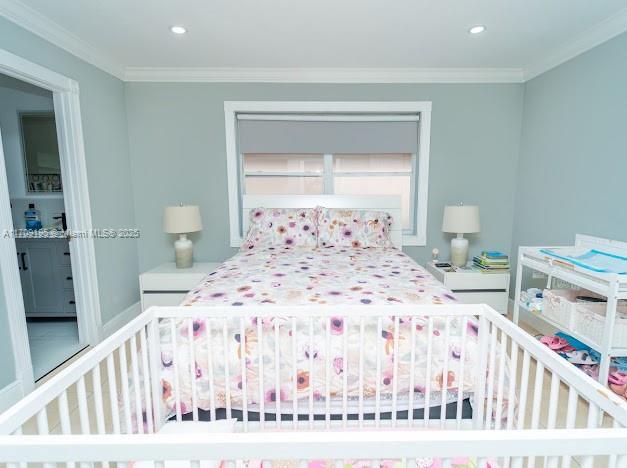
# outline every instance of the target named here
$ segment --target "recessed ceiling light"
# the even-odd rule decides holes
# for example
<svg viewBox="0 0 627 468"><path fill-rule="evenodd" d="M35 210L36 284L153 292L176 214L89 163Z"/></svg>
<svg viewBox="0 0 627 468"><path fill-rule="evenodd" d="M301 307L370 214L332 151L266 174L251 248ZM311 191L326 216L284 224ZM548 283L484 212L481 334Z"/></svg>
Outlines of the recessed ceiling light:
<svg viewBox="0 0 627 468"><path fill-rule="evenodd" d="M483 33L486 29L487 28L483 25L475 25L469 29L469 33L475 35L473 34L478 34Z"/></svg>
<svg viewBox="0 0 627 468"><path fill-rule="evenodd" d="M187 32L186 27L174 25L176 26L171 26L171 28L170 29L172 33L179 35L185 34Z"/></svg>

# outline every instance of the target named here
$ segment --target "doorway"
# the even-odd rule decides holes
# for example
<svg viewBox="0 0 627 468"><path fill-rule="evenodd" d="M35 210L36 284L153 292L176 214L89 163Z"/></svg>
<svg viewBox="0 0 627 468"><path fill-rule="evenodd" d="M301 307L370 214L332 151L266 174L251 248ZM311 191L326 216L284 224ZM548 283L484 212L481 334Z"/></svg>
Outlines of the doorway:
<svg viewBox="0 0 627 468"><path fill-rule="evenodd" d="M29 346L35 381L40 379L85 347L87 343L79 338L75 297L65 210L63 185L52 92L0 73L0 124L11 209L22 295L27 323Z"/></svg>
<svg viewBox="0 0 627 468"><path fill-rule="evenodd" d="M23 94L30 94L36 104L19 106L11 111L17 132L0 127L0 229L3 233L0 243L0 276L7 312L15 365L15 379L25 394L34 388L35 379L41 377L84 347L96 344L100 339L101 324L93 238L89 235L92 229L80 114L78 86L76 82L0 49L0 87L17 88ZM54 239L40 239L35 232L52 232ZM6 105L6 99L0 99L0 106ZM40 226L49 230L39 231Z"/></svg>

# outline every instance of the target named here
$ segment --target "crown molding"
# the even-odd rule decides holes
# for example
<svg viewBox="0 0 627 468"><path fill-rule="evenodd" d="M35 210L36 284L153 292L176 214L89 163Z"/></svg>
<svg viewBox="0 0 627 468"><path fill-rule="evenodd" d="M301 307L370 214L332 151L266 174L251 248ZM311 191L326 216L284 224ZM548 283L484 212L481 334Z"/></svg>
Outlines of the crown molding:
<svg viewBox="0 0 627 468"><path fill-rule="evenodd" d="M255 82L278 83L519 83L523 81L523 70L515 68L151 68L129 67L125 70L124 80L132 82Z"/></svg>
<svg viewBox="0 0 627 468"><path fill-rule="evenodd" d="M599 23L590 28L566 43L555 49L545 57L525 67L524 68L524 81L527 81L538 76L547 71L558 66L595 47L609 40L618 35L627 31L627 7L626 7Z"/></svg>
<svg viewBox="0 0 627 468"><path fill-rule="evenodd" d="M16 0L0 0L0 15L12 22L86 62L120 79L124 78L124 67L98 50L90 44L30 7Z"/></svg>

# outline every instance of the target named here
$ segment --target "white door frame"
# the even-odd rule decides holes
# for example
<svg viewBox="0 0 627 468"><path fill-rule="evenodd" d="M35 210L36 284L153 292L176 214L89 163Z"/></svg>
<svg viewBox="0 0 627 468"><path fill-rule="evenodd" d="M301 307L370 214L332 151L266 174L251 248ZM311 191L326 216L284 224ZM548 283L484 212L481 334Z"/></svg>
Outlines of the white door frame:
<svg viewBox="0 0 627 468"><path fill-rule="evenodd" d="M74 238L70 242L71 265L75 291L79 337L82 344L93 345L100 341L102 330L94 244L91 234L92 224L81 119L78 82L1 49L0 48L0 72L15 78L52 91L64 190L64 200L68 229L89 234L81 238ZM16 379L20 382L24 395L34 388L34 380L20 279L16 256L15 238L3 234L0 238L0 264L16 371ZM6 173L2 145L0 140L0 231L4 233L13 229Z"/></svg>

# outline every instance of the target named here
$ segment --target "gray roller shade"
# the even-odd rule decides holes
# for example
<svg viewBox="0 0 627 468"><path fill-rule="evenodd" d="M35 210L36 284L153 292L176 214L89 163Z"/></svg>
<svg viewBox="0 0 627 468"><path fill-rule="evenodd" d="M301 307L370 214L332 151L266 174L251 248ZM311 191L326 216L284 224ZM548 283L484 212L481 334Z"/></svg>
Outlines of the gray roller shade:
<svg viewBox="0 0 627 468"><path fill-rule="evenodd" d="M388 153L418 153L418 121L307 121L238 119L238 140L240 153Z"/></svg>

